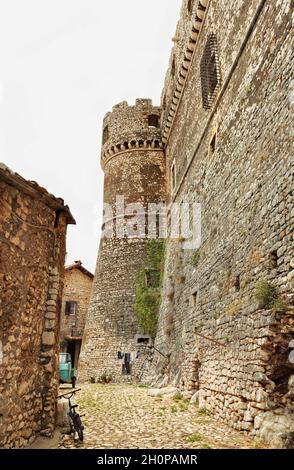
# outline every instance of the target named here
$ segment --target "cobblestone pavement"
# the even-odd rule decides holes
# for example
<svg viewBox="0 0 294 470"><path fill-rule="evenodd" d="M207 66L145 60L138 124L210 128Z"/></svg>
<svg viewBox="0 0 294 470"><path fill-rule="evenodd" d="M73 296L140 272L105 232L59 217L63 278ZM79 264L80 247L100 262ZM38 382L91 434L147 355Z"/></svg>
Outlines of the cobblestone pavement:
<svg viewBox="0 0 294 470"><path fill-rule="evenodd" d="M146 388L132 385L93 385L84 385L76 400L79 405L79 412L85 415L82 419L85 426L84 437L84 443L75 442L72 437L64 435L59 445L60 448L70 448L79 447L100 449L105 448L165 448L252 448L261 447L260 443L248 438L245 434L232 430L226 425L216 420L205 411L198 408L184 399L165 397L148 397Z"/></svg>

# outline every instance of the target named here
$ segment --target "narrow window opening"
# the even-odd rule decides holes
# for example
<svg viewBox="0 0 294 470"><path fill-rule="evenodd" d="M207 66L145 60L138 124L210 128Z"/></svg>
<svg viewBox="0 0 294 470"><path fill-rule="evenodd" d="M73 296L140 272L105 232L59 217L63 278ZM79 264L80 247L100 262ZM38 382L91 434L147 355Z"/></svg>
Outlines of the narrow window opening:
<svg viewBox="0 0 294 470"><path fill-rule="evenodd" d="M150 337L138 337L137 339L137 343L140 344L144 344L146 345L150 343Z"/></svg>
<svg viewBox="0 0 294 470"><path fill-rule="evenodd" d="M104 130L103 128L103 146L109 139L109 130L108 126L105 126Z"/></svg>
<svg viewBox="0 0 294 470"><path fill-rule="evenodd" d="M166 104L167 106L166 101L166 95L164 95L162 103L162 107L165 111L166 108Z"/></svg>
<svg viewBox="0 0 294 470"><path fill-rule="evenodd" d="M270 260L269 258L270 263L268 264L270 264L270 268L273 269L277 268L278 264L278 258L277 251L275 250L270 253Z"/></svg>
<svg viewBox="0 0 294 470"><path fill-rule="evenodd" d="M214 152L215 154L216 146L216 133L215 133L212 138L210 142L210 155L213 156Z"/></svg>
<svg viewBox="0 0 294 470"><path fill-rule="evenodd" d="M171 187L172 193L175 189L176 185L176 173L175 164L174 162L171 168Z"/></svg>
<svg viewBox="0 0 294 470"><path fill-rule="evenodd" d="M55 214L54 227L54 228L58 228L59 224L59 222L61 214L64 211L61 209L57 209Z"/></svg>
<svg viewBox="0 0 294 470"><path fill-rule="evenodd" d="M160 235L161 221L161 213L157 213L156 216L156 237L159 237L160 238L161 233Z"/></svg>
<svg viewBox="0 0 294 470"><path fill-rule="evenodd" d="M175 58L173 58L171 72L172 77L174 77L176 72L176 69Z"/></svg>
<svg viewBox="0 0 294 470"><path fill-rule="evenodd" d="M234 286L236 290L236 291L240 291L240 275L237 275L234 280Z"/></svg>
<svg viewBox="0 0 294 470"><path fill-rule="evenodd" d="M192 293L191 298L191 306L193 307L197 305L199 298L199 291L198 289Z"/></svg>
<svg viewBox="0 0 294 470"><path fill-rule="evenodd" d="M65 314L68 315L75 315L77 310L77 302L73 301L66 301L65 306Z"/></svg>

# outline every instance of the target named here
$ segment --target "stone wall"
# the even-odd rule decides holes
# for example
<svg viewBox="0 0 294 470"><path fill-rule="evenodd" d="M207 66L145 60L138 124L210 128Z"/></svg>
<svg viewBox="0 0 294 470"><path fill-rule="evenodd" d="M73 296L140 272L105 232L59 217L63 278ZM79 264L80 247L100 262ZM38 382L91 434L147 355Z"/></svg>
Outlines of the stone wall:
<svg viewBox="0 0 294 470"><path fill-rule="evenodd" d="M69 211L61 199L56 199L34 183L29 182L9 170L1 163L0 173L0 339L3 350L0 365L0 447L11 448L21 447L33 441L37 433L52 434L55 424L56 399L59 381L58 368L59 327L64 268L66 231L68 223L75 223Z"/></svg>
<svg viewBox="0 0 294 470"><path fill-rule="evenodd" d="M169 177L173 163L177 172L175 189L169 184L170 202L196 202L202 205L202 243L199 251L186 250L182 240L169 241L162 304L156 345L169 356L169 361L156 356L154 382L169 381L190 392L199 390L200 405L238 428L260 436L261 416L264 412L281 414L281 406L288 418L285 432L293 431L293 408L289 384L294 373L294 364L289 361L289 344L294 335L293 318L293 219L293 133L292 129L293 113L289 98L293 68L293 54L291 46L292 27L290 1L265 2L236 0L225 2L201 2L207 6L198 33L191 22L184 1L179 25L186 21L194 38L191 54L184 67L172 78L169 69L163 94L165 110L162 122ZM221 77L211 109L203 109L200 69L207 39L211 33L216 34ZM261 284L276 285L286 307L281 304L275 308L261 308L255 294ZM178 27L178 47L182 50L191 39L186 29ZM176 50L177 61L181 64L181 52ZM172 317L172 328L165 327ZM195 1L194 8L200 3Z"/></svg>
<svg viewBox="0 0 294 470"><path fill-rule="evenodd" d="M76 264L65 268L64 288L63 292L60 337L61 341L67 336L71 336L72 329L80 333L76 336L83 336L83 335L89 303L91 295L93 280L93 275L82 267L81 262L76 262ZM72 301L77 302L77 310L75 315L65 315L65 305L67 301Z"/></svg>
<svg viewBox="0 0 294 470"><path fill-rule="evenodd" d="M78 362L81 344L84 331L87 313L91 295L93 280L94 275L85 269L80 261L76 261L74 265L67 266L65 270L64 286L62 302L60 338L61 351L67 352L70 341L74 341L75 345L74 349L75 355L73 359L75 366L78 367ZM76 302L76 309L75 314L66 314L66 302Z"/></svg>
<svg viewBox="0 0 294 470"><path fill-rule="evenodd" d="M114 380L128 380L141 374L141 367L145 360L145 353L135 362L132 369L132 377L122 375L121 361L117 357L117 351L134 352L138 350L144 350L144 346L138 346L135 335L141 333L134 312L136 284L136 275L144 264L146 256L146 239L140 237L145 230L145 220L143 224L143 230L135 227L133 237L127 238L124 234L121 238L115 223L123 222L124 228L129 223L133 225L129 218L136 209L133 205L128 215L120 214L116 204L118 196L124 196L124 206L131 204L141 203L143 208L147 209L149 202L158 203L165 200L165 172L164 157L159 126L160 109L152 106L151 100L137 100L135 106L129 106L124 102L114 107L112 113L107 114L104 121L104 139L102 149L102 164L105 173L104 190L104 201L113 210L113 214L104 214L104 233L100 246L91 302L88 314L80 360L79 381L98 379L103 374L111 375ZM149 121L150 116L158 116L158 121ZM114 231L110 233L112 226Z"/></svg>

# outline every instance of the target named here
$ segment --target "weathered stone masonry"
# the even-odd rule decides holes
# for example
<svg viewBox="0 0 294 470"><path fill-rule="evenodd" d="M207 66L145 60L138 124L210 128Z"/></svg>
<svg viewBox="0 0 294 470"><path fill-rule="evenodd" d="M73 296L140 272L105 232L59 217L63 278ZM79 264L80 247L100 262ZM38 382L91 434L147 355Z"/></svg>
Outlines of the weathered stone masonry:
<svg viewBox="0 0 294 470"><path fill-rule="evenodd" d="M293 92L292 1L238 0L234 1L184 0L164 87L161 106L154 113L160 115L160 129L154 129L152 138L145 114L145 124L133 126L141 112L143 101L133 108L121 103L105 118L102 160L105 170L105 202L114 203L115 194L125 194L129 202L165 199L165 189L170 202L200 203L202 208L202 243L198 251L184 249L184 239L169 240L168 244L158 332L156 345L167 357L155 355L152 382L158 385L173 383L188 394L198 391L200 405L235 427L271 441L275 446L293 446L293 386L294 364L289 360L290 346L294 334L293 317L293 218L293 107L290 96ZM86 333L83 380L102 371L114 371L113 357L118 346L127 347L137 328L133 313L135 271L140 269L144 256L144 241L102 239L97 266L96 277ZM255 297L261 285L278 289L280 300L274 309L263 305ZM158 158L156 165L162 173L155 184L149 165ZM115 376L119 380L119 367Z"/></svg>
<svg viewBox="0 0 294 470"><path fill-rule="evenodd" d="M195 27L199 20L197 0L190 15L184 1L163 97L163 135L169 176L174 165L176 177L175 188L170 188L170 200L196 202L202 204L202 244L197 254L183 249L182 241L171 241L168 248L165 281L156 346L169 355L168 361L158 357L155 367L155 384L172 382L184 390L199 391L200 405L240 429L269 440L275 445L293 445L293 383L294 365L289 361L290 341L293 337L293 255L293 112L289 100L293 67L291 1L203 2L201 27ZM216 94L209 109L203 107L201 64L210 33L216 36L220 75ZM260 281L276 284L288 306L287 310L259 309L255 294ZM167 329L166 324L172 313L173 330ZM187 43L191 53L184 59Z"/></svg>
<svg viewBox="0 0 294 470"><path fill-rule="evenodd" d="M97 379L103 374L109 374L116 380L123 380L121 363L117 358L117 351L130 352L140 349L134 336L140 333L134 314L135 290L136 275L144 263L146 255L146 239L119 237L115 230L113 236L102 238L99 252L95 277L80 359L79 380ZM113 208L113 216L120 217L116 210L116 195L124 195L124 205L142 203L146 210L149 202L160 202L165 200L165 175L164 156L161 139L161 132L159 128L160 109L153 106L151 100L137 99L135 106L129 106L125 101L114 107L112 113L107 114L104 121L104 138L102 150L102 165L105 173L104 192L104 202ZM138 375L144 358L143 354L141 358L133 364L132 376ZM115 220L105 216L105 233L110 229Z"/></svg>
<svg viewBox="0 0 294 470"><path fill-rule="evenodd" d="M11 448L21 447L32 441L37 433L41 432L45 435L51 435L55 425L56 399L59 381L58 368L58 359L60 315L65 253L65 243L67 224L75 223L68 208L61 199L57 199L35 183L27 181L1 164L0 170L0 338L3 354L0 364L0 447Z"/></svg>

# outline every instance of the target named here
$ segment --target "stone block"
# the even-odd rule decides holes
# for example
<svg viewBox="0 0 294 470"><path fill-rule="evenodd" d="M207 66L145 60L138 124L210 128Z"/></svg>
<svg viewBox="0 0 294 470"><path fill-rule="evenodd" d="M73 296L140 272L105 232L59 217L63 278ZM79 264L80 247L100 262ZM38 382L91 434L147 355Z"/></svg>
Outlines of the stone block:
<svg viewBox="0 0 294 470"><path fill-rule="evenodd" d="M55 343L55 333L53 332L44 332L42 336L42 344L46 346L53 346Z"/></svg>

